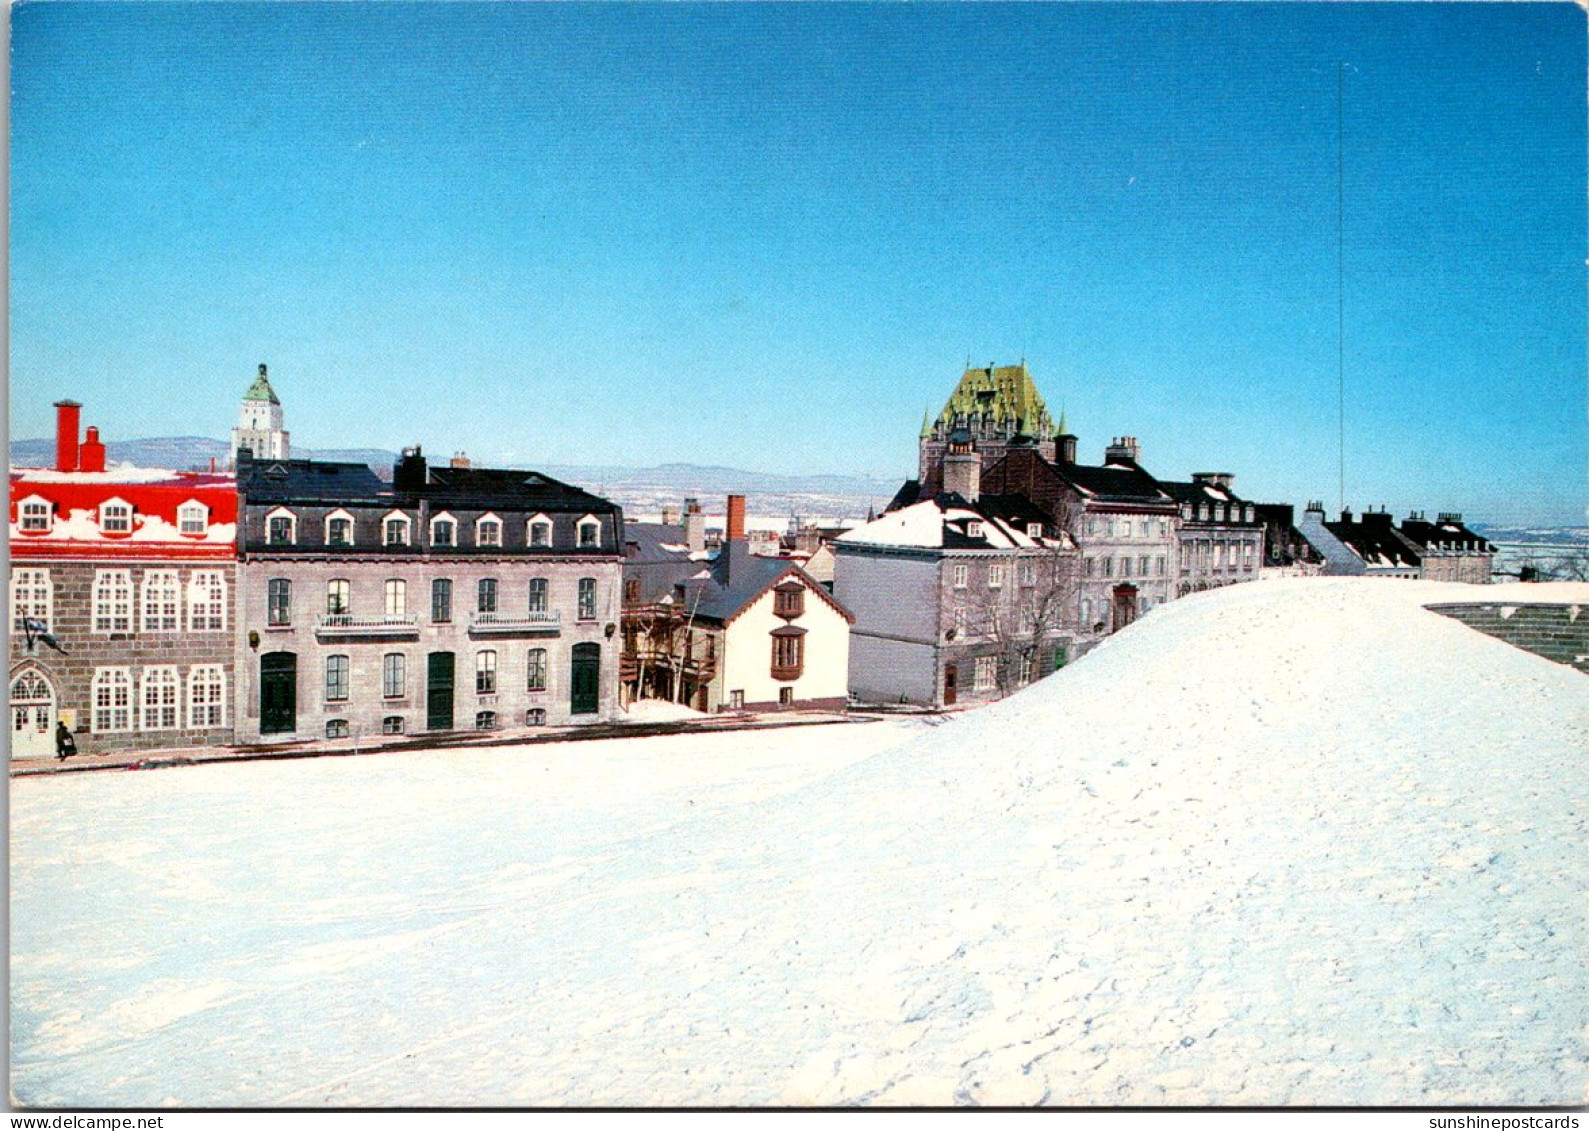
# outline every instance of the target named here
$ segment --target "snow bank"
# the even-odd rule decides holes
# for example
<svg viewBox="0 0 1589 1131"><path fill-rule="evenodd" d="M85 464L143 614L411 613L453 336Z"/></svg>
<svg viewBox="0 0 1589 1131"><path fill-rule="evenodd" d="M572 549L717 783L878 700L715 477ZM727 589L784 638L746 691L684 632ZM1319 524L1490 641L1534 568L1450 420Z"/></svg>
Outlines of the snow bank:
<svg viewBox="0 0 1589 1131"><path fill-rule="evenodd" d="M661 722L701 718L704 714L685 705L661 700L639 700L630 704L627 710L627 717L630 721Z"/></svg>
<svg viewBox="0 0 1589 1131"><path fill-rule="evenodd" d="M1486 597L1472 587L1357 579L1309 579L1235 586L1166 605L1059 674L998 705L942 721L273 764L13 784L13 1088L25 1103L139 1106L171 1100L191 1105L926 1104L1583 1104L1589 1021L1584 859L1589 858L1589 680L1421 608L1423 602ZM1586 587L1539 587L1530 599L1581 601Z"/></svg>

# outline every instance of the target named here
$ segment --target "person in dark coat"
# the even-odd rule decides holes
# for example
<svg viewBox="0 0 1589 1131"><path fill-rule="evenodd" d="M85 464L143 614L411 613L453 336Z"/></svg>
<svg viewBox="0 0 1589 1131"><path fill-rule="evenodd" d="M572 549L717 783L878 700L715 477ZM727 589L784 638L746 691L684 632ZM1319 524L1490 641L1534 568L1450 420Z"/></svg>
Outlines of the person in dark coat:
<svg viewBox="0 0 1589 1131"><path fill-rule="evenodd" d="M68 757L77 753L75 741L70 731L63 721L58 720L55 736L58 760L64 760Z"/></svg>

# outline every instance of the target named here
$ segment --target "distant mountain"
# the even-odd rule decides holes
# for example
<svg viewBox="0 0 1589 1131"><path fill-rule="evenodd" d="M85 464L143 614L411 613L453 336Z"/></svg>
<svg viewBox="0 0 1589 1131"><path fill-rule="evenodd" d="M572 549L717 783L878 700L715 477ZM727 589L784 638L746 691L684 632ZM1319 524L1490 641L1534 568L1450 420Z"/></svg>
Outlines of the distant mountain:
<svg viewBox="0 0 1589 1131"><path fill-rule="evenodd" d="M106 461L144 467L184 470L207 469L212 458L218 468L225 468L231 456L231 443L203 437L164 437L106 442ZM295 450L294 455L335 461L367 463L388 479L398 454L377 449L323 450ZM55 439L12 440L9 452L11 467L52 467L55 459Z"/></svg>

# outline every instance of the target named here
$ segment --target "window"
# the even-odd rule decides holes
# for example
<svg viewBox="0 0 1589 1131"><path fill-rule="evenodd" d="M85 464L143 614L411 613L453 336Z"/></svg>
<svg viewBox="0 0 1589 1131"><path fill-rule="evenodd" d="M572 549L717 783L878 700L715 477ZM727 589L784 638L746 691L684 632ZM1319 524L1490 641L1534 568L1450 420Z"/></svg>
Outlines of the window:
<svg viewBox="0 0 1589 1131"><path fill-rule="evenodd" d="M383 656L382 692L384 698L402 698L406 693L405 655L401 653L394 653Z"/></svg>
<svg viewBox="0 0 1589 1131"><path fill-rule="evenodd" d="M1101 559L1101 572L1103 577L1111 577L1113 574L1113 559L1110 557L1105 557Z"/></svg>
<svg viewBox="0 0 1589 1131"><path fill-rule="evenodd" d="M1098 531L1098 520L1095 518L1088 518L1086 525L1086 533L1089 535L1096 535Z"/></svg>
<svg viewBox="0 0 1589 1131"><path fill-rule="evenodd" d="M953 586L956 588L966 588L968 580L968 566L964 564L956 564L953 569Z"/></svg>
<svg viewBox="0 0 1589 1131"><path fill-rule="evenodd" d="M330 701L345 701L349 696L349 657L345 655L331 655L326 657L325 678L325 700Z"/></svg>
<svg viewBox="0 0 1589 1131"><path fill-rule="evenodd" d="M99 516L101 531L108 534L130 534L132 529L132 507L124 501L117 499L107 501L100 506Z"/></svg>
<svg viewBox="0 0 1589 1131"><path fill-rule="evenodd" d="M532 578L529 583L528 611L532 614L541 614L548 612L548 583L546 578Z"/></svg>
<svg viewBox="0 0 1589 1131"><path fill-rule="evenodd" d="M272 546L291 545L295 540L296 515L291 511L284 508L278 508L268 513L266 521L267 535L267 543Z"/></svg>
<svg viewBox="0 0 1589 1131"><path fill-rule="evenodd" d="M952 630L956 636L963 638L968 631L969 613L967 607L961 606L953 609L953 617Z"/></svg>
<svg viewBox="0 0 1589 1131"><path fill-rule="evenodd" d="M1160 555L1155 558L1155 571L1157 576L1165 576L1166 572L1166 556Z"/></svg>
<svg viewBox="0 0 1589 1131"><path fill-rule="evenodd" d="M333 579L327 582L326 611L327 615L347 615L350 611L350 584L348 580L342 579Z"/></svg>
<svg viewBox="0 0 1589 1131"><path fill-rule="evenodd" d="M780 629L773 632L771 672L773 679L796 679L803 673L803 631L796 629Z"/></svg>
<svg viewBox="0 0 1589 1131"><path fill-rule="evenodd" d="M733 710L742 710L744 707L744 694L743 690L730 690L730 708Z"/></svg>
<svg viewBox="0 0 1589 1131"><path fill-rule="evenodd" d="M1027 535L1034 539L1041 539L1044 535L1044 527L1042 523L1038 522L1028 522L1026 528Z"/></svg>
<svg viewBox="0 0 1589 1131"><path fill-rule="evenodd" d="M93 594L93 631L97 633L130 632L132 627L133 586L131 572L127 570L98 570L95 575Z"/></svg>
<svg viewBox="0 0 1589 1131"><path fill-rule="evenodd" d="M328 546L344 547L353 545L354 523L352 517L345 511L338 510L329 515L326 520L326 542Z"/></svg>
<svg viewBox="0 0 1589 1131"><path fill-rule="evenodd" d="M1224 504L1218 504L1215 509L1215 520L1222 523L1226 521L1226 508Z"/></svg>
<svg viewBox="0 0 1589 1131"><path fill-rule="evenodd" d="M527 658L527 690L534 692L547 690L547 653L545 649L536 648L529 650Z"/></svg>
<svg viewBox="0 0 1589 1131"><path fill-rule="evenodd" d="M998 588L1003 586L1003 564L994 563L989 565L987 573L987 582L989 588Z"/></svg>
<svg viewBox="0 0 1589 1131"><path fill-rule="evenodd" d="M775 614L781 617L797 618L803 615L805 591L804 586L792 586L788 588L780 588L775 591Z"/></svg>
<svg viewBox="0 0 1589 1131"><path fill-rule="evenodd" d="M1093 621L1092 614L1092 603L1089 598L1083 597L1080 602L1081 618L1082 627L1085 629L1092 625Z"/></svg>
<svg viewBox="0 0 1589 1131"><path fill-rule="evenodd" d="M13 569L11 581L12 632L26 633L25 620L30 619L36 622L35 632L41 628L47 631L52 621L53 605L53 587L49 569Z"/></svg>
<svg viewBox="0 0 1589 1131"><path fill-rule="evenodd" d="M1244 510L1245 518L1245 522L1250 523L1255 522L1255 509L1251 504L1245 506Z"/></svg>
<svg viewBox="0 0 1589 1131"><path fill-rule="evenodd" d="M440 578L432 580L432 607L431 618L434 623L449 623L452 619L452 583L450 579Z"/></svg>
<svg viewBox="0 0 1589 1131"><path fill-rule="evenodd" d="M385 716L382 721L382 735L401 735L405 733L405 719L401 716Z"/></svg>
<svg viewBox="0 0 1589 1131"><path fill-rule="evenodd" d="M227 623L227 588L223 572L219 570L200 570L193 573L188 586L188 608L189 630L198 632L225 631Z"/></svg>
<svg viewBox="0 0 1589 1131"><path fill-rule="evenodd" d="M1148 556L1141 556L1138 561L1138 575L1144 577L1148 576L1150 562Z"/></svg>
<svg viewBox="0 0 1589 1131"><path fill-rule="evenodd" d="M126 732L132 730L132 680L129 668L96 668L92 680L92 703L91 730L96 733Z"/></svg>
<svg viewBox="0 0 1589 1131"><path fill-rule="evenodd" d="M291 624L291 582L286 579L273 579L267 582L267 626L286 626Z"/></svg>
<svg viewBox="0 0 1589 1131"><path fill-rule="evenodd" d="M476 692L480 695L495 694L497 689L497 653L493 650L485 650L476 654Z"/></svg>
<svg viewBox="0 0 1589 1131"><path fill-rule="evenodd" d="M966 535L970 538L978 538L982 537L982 523L979 521L968 521L966 528Z"/></svg>
<svg viewBox="0 0 1589 1131"><path fill-rule="evenodd" d="M1030 654L1023 653L1016 659L1016 685L1025 685L1031 682L1033 667L1033 660Z"/></svg>
<svg viewBox="0 0 1589 1131"><path fill-rule="evenodd" d="M203 504L196 501L188 501L178 508L178 527L180 535L189 536L204 536L208 528L208 508Z"/></svg>
<svg viewBox="0 0 1589 1131"><path fill-rule="evenodd" d="M543 708L529 708L526 713L526 725L532 727L542 726L546 725L547 719L547 711Z"/></svg>
<svg viewBox="0 0 1589 1131"><path fill-rule="evenodd" d="M593 620L596 616L596 582L594 578L581 578L578 583L578 616L580 620Z"/></svg>
<svg viewBox="0 0 1589 1131"><path fill-rule="evenodd" d="M640 596L640 581L635 578L631 578L624 581L623 599L626 604L638 603Z"/></svg>
<svg viewBox="0 0 1589 1131"><path fill-rule="evenodd" d="M406 581L399 579L390 579L385 582L385 617L390 618L406 618Z"/></svg>
<svg viewBox="0 0 1589 1131"><path fill-rule="evenodd" d="M1209 521L1209 505L1206 503L1201 503L1198 509L1198 517L1199 521Z"/></svg>
<svg viewBox="0 0 1589 1131"><path fill-rule="evenodd" d="M498 606L498 582L494 579L487 578L479 580L477 588L477 612L496 614Z"/></svg>
<svg viewBox="0 0 1589 1131"><path fill-rule="evenodd" d="M175 632L180 628L181 588L177 572L173 570L147 570L144 575L142 586L142 629L146 632Z"/></svg>
<svg viewBox="0 0 1589 1131"><path fill-rule="evenodd" d="M1090 557L1083 558L1083 570L1084 576L1091 577L1094 572L1094 559Z"/></svg>
<svg viewBox="0 0 1589 1131"><path fill-rule="evenodd" d="M1034 586L1036 583L1036 563L1029 561L1021 563L1020 574L1020 582L1022 586Z"/></svg>
<svg viewBox="0 0 1589 1131"><path fill-rule="evenodd" d="M552 539L552 526L551 521L543 516L538 516L529 520L528 527L528 542L531 547L550 547Z"/></svg>
<svg viewBox="0 0 1589 1131"><path fill-rule="evenodd" d="M985 691L994 690L996 683L996 658L992 656L982 656L975 659L973 688L977 691Z"/></svg>
<svg viewBox="0 0 1589 1131"><path fill-rule="evenodd" d="M383 524L383 544L389 546L407 545L409 541L409 529L410 521L408 517L400 512L394 512L385 518Z"/></svg>
<svg viewBox="0 0 1589 1131"><path fill-rule="evenodd" d="M591 516L587 516L578 523L578 546L583 549L596 548L600 546L601 538L600 521Z"/></svg>
<svg viewBox="0 0 1589 1131"><path fill-rule="evenodd" d="M201 665L191 669L188 682L189 691L188 702L189 727L196 729L219 727L225 724L225 670L220 665Z"/></svg>
<svg viewBox="0 0 1589 1131"><path fill-rule="evenodd" d="M1191 503L1183 503L1181 507L1181 512L1183 520L1191 520L1193 517L1193 508Z"/></svg>
<svg viewBox="0 0 1589 1131"><path fill-rule="evenodd" d="M779 700L780 706L789 706L793 704L794 700L794 688L786 686L779 688Z"/></svg>
<svg viewBox="0 0 1589 1131"><path fill-rule="evenodd" d="M141 689L142 712L141 729L146 731L169 730L177 729L178 723L179 682L176 668L169 666L144 668Z"/></svg>
<svg viewBox="0 0 1589 1131"><path fill-rule="evenodd" d="M345 719L333 719L326 722L326 739L340 739L349 737L350 731L349 722Z"/></svg>
<svg viewBox="0 0 1589 1131"><path fill-rule="evenodd" d="M34 496L18 502L19 529L25 533L46 533L52 528L52 506L47 500Z"/></svg>
<svg viewBox="0 0 1589 1131"><path fill-rule="evenodd" d="M488 731L497 729L497 715L495 711L486 710L478 712L475 719L475 730Z"/></svg>
<svg viewBox="0 0 1589 1131"><path fill-rule="evenodd" d="M456 545L456 522L448 515L439 515L431 520L431 542L433 546L442 547L451 547Z"/></svg>
<svg viewBox="0 0 1589 1131"><path fill-rule="evenodd" d="M478 519L476 525L476 543L480 546L500 546L502 542L502 523L495 515L487 515Z"/></svg>

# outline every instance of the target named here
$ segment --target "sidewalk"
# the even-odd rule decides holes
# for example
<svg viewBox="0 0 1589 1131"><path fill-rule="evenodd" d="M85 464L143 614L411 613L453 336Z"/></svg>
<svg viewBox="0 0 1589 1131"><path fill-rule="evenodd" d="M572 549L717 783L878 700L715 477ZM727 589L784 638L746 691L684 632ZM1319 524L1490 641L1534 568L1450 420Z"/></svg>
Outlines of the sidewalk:
<svg viewBox="0 0 1589 1131"><path fill-rule="evenodd" d="M444 748L482 748L696 733L715 733L759 729L877 722L881 714L822 712L792 710L762 714L738 713L667 722L612 722L573 727L519 728L513 731L451 732L413 736L380 736L368 738L236 746L217 746L117 752L95 755L77 755L64 761L45 759L11 760L8 769L10 778L102 771L155 769L228 762L277 760L364 755Z"/></svg>

